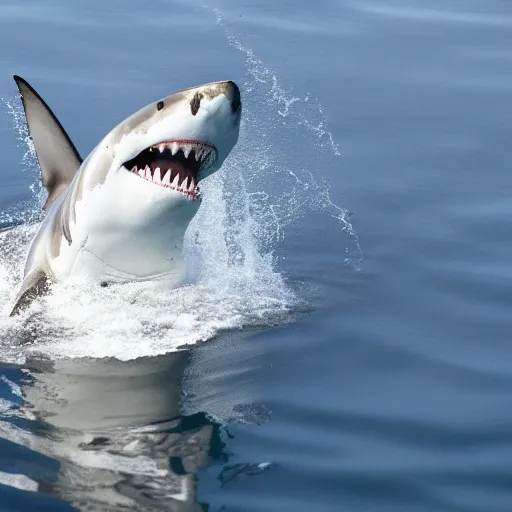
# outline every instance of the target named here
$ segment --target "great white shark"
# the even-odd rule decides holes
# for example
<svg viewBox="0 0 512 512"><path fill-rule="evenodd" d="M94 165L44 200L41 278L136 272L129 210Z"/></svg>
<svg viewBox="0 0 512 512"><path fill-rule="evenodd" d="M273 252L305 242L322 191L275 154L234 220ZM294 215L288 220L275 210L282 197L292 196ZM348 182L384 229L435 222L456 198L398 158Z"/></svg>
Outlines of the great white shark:
<svg viewBox="0 0 512 512"><path fill-rule="evenodd" d="M56 116L41 97L27 81L14 75L21 96L29 132L40 165L43 185L49 193L44 208L46 214L30 246L25 265L24 278L11 310L12 315L44 288L47 283L78 279L92 280L103 286L113 283L145 281L174 288L182 283L185 273L182 248L184 234L200 203L199 182L219 169L237 141L242 108L239 89L233 81L217 82L183 90L150 104L133 114L108 133L87 157L83 160Z"/></svg>

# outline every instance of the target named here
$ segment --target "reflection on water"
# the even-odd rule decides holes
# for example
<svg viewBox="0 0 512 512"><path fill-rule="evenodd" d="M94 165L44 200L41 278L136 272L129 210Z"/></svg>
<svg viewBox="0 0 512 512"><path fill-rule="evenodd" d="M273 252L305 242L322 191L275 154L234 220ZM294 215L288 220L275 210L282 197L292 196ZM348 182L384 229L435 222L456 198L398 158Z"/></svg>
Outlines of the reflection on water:
<svg viewBox="0 0 512 512"><path fill-rule="evenodd" d="M30 361L25 368L5 367L3 373L3 383L9 383L13 396L23 397L15 407L6 407L1 417L1 436L18 445L15 451L20 451L20 444L44 456L39 461L33 452L27 458L34 467L23 473L40 492L50 497L62 499L81 510L145 510L198 511L207 509L196 500L197 471L208 463L209 457L226 459L218 426L204 412L181 417L179 405L182 389L182 378L190 356L187 350L156 357L149 357L127 362L112 359L93 360ZM17 453L13 453L14 461L22 460ZM28 488L21 480L16 487ZM13 382L18 377L20 386Z"/></svg>

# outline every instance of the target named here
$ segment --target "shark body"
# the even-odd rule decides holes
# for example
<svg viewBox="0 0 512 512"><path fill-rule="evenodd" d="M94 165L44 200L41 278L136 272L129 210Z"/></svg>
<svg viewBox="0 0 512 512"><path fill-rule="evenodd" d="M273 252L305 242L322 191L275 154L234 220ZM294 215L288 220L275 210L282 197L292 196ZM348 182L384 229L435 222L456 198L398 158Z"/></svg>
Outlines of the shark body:
<svg viewBox="0 0 512 512"><path fill-rule="evenodd" d="M199 182L219 169L237 141L241 114L240 92L235 83L230 81L212 83L181 91L146 106L123 121L107 134L83 161L58 119L37 92L21 77L15 76L24 107L29 131L40 165L43 185L48 190L48 198L44 207L46 214L31 244L27 257L22 284L11 311L11 316L45 287L46 283L74 279L88 279L103 285L133 281L146 281L174 288L182 282L185 272L182 251L183 236L200 203Z"/></svg>

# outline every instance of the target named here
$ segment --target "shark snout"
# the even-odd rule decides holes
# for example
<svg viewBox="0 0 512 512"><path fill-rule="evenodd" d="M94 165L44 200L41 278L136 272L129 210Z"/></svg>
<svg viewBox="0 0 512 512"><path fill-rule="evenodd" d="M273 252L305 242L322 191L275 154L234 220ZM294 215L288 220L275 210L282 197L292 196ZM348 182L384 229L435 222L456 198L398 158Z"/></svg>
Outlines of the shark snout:
<svg viewBox="0 0 512 512"><path fill-rule="evenodd" d="M232 112L235 113L241 108L241 101L240 90L234 81L226 81L224 82L218 82L207 85L197 89L190 101L190 106L192 114L195 116L199 110L201 99L213 100L217 97L221 95L225 96L230 103Z"/></svg>
<svg viewBox="0 0 512 512"><path fill-rule="evenodd" d="M231 103L231 107L233 112L238 111L241 105L240 91L238 87L235 82L231 81L226 81L224 88L224 93L228 99Z"/></svg>

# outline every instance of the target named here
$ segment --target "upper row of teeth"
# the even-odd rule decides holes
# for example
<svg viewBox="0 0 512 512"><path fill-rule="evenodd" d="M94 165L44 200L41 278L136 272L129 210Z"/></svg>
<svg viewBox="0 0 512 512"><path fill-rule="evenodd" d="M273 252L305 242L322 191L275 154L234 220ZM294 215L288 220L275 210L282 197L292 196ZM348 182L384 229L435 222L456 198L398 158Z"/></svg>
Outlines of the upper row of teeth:
<svg viewBox="0 0 512 512"><path fill-rule="evenodd" d="M162 153L166 150L170 150L173 156L181 149L186 157L187 159L193 149L196 161L203 161L210 157L214 153L210 147L196 144L180 144L177 142L172 142L170 143L163 143L153 147L148 150L152 151L157 150Z"/></svg>
<svg viewBox="0 0 512 512"><path fill-rule="evenodd" d="M165 171L165 175L161 177L161 170L158 166L152 174L150 167L146 165L145 169L139 169L135 166L130 170L149 181L186 192L194 192L197 186L193 178L187 176L180 185L180 177L179 172L171 183L170 179L171 175L170 170Z"/></svg>

